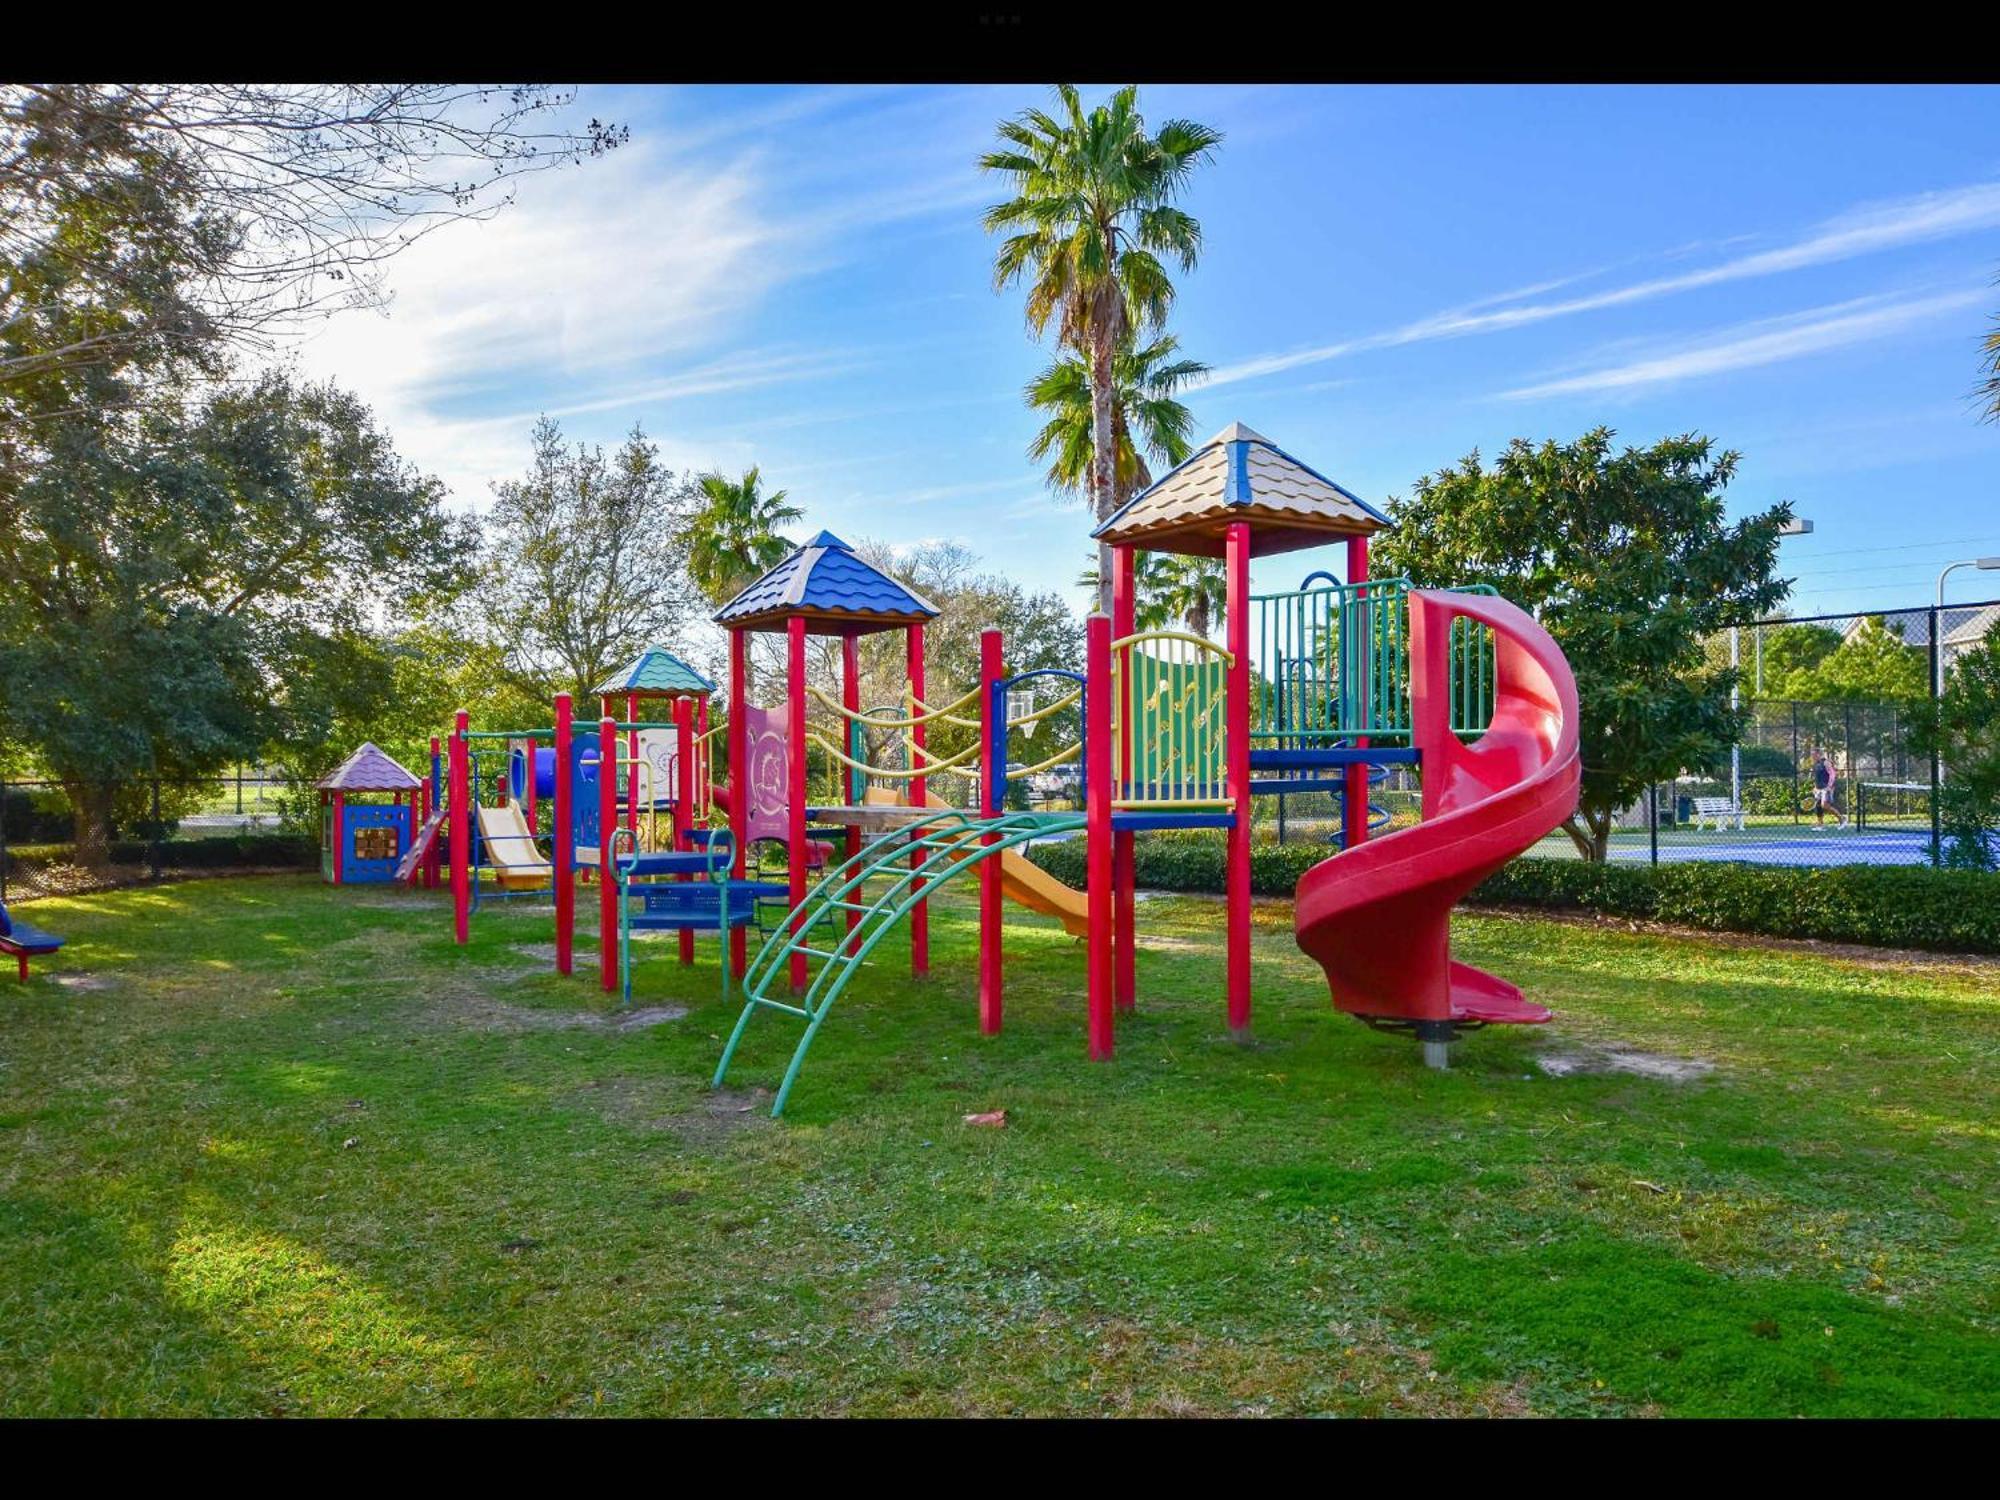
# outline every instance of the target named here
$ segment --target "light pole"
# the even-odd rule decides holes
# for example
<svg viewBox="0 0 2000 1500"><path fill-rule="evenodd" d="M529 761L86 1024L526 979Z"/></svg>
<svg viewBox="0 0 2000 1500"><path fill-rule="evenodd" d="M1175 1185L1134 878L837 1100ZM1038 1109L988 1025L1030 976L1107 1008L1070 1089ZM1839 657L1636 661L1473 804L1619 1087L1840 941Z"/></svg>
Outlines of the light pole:
<svg viewBox="0 0 2000 1500"><path fill-rule="evenodd" d="M1953 571L1966 568L1990 571L2000 570L2000 555L1955 561L1945 566L1938 575L1935 607L1930 621L1933 670L1933 708L1942 698L1945 666L1944 643L1941 638L1946 580ZM1944 779L1944 764L1934 753L1933 778L1936 785L1941 786Z"/></svg>
<svg viewBox="0 0 2000 1500"><path fill-rule="evenodd" d="M1740 740L1731 746L1731 804L1741 816ZM1815 524L1809 518L1794 517L1779 528L1779 537L1813 534ZM1763 685L1762 660L1762 630L1753 624L1753 647L1756 665L1755 693L1761 699ZM1733 671L1740 668L1740 627L1731 627L1731 666ZM1740 710L1740 681L1732 681L1732 710Z"/></svg>
<svg viewBox="0 0 2000 1500"><path fill-rule="evenodd" d="M1941 617L1945 604L1945 586L1948 576L1954 571L1965 568L1992 571L2000 570L2000 555L1951 562L1940 571L1937 581L1936 604L1937 616L1933 621L1933 634L1941 627ZM1944 667L1943 644L1940 639L1933 654L1937 664L1933 691L1941 697L1943 686L1942 680Z"/></svg>

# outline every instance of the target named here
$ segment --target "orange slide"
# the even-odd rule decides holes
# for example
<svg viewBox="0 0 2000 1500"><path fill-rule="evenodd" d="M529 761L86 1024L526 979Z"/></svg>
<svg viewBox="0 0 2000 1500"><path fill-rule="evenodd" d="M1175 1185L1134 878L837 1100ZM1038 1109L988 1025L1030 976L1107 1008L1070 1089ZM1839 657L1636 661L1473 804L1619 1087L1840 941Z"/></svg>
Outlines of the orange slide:
<svg viewBox="0 0 2000 1500"><path fill-rule="evenodd" d="M1090 931L1087 894L1066 885L1022 855L1006 849L999 856L1001 891L1007 898L1031 911L1057 918L1071 937L1087 938ZM926 805L936 809L949 809L950 805L927 792Z"/></svg>

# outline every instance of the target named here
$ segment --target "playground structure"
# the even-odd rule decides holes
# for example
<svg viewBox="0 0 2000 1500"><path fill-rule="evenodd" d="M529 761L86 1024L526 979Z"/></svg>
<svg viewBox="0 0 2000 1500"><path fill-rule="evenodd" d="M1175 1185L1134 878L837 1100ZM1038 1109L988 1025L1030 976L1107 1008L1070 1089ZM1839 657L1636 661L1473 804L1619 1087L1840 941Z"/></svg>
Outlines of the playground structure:
<svg viewBox="0 0 2000 1500"><path fill-rule="evenodd" d="M718 933L723 993L740 976L744 1002L714 1075L724 1081L752 1017L767 1010L804 1023L771 1111L780 1114L828 1013L890 932L908 930L912 974L928 972L928 899L942 883L978 872L980 1029L996 1034L1003 1023L1003 901L1053 916L1085 944L1088 1056L1112 1056L1117 1013L1136 1005L1134 835L1152 829L1217 828L1226 840L1225 1020L1239 1034L1251 1023L1250 840L1254 797L1312 790L1338 797L1342 822L1329 857L1298 882L1296 940L1324 969L1334 1005L1375 1027L1414 1034L1429 1065L1446 1066L1451 1041L1484 1025L1549 1019L1513 985L1450 958L1448 915L1457 898L1567 817L1579 787L1575 685L1558 648L1530 617L1485 590L1422 590L1368 574L1368 539L1388 523L1378 511L1241 424L1232 425L1096 528L1112 552L1112 612L1089 617L1082 667L1007 673L999 631L982 634L978 683L937 702L925 686L924 627L937 608L822 531L715 614L730 636L730 716L709 723L710 683L659 650L605 685L596 733L580 733L561 694L551 729L473 732L462 710L446 746L445 794L396 873L435 883L438 839L448 848L457 941L466 941L484 867L504 894L553 890L557 972L572 972L576 885L598 878L601 988L630 994L633 933L677 928L685 963L698 929ZM1134 627L1136 554L1141 549L1222 559L1226 640ZM1346 544L1345 579L1314 571L1293 591L1251 594L1250 561L1335 540ZM895 705L861 708L859 641L900 630L906 679ZM1082 768L1082 811L1007 811L1008 784L1074 764ZM784 700L759 706L748 699L749 637L756 631L785 637ZM1391 765L1421 774L1423 822L1393 829L1368 792ZM1087 889L1075 892L1024 858L1034 839L1085 837ZM840 641L839 696L808 683L807 642L813 634ZM1071 743L1015 760L1013 740L1071 713L1078 729ZM481 807L475 745L505 741L508 771ZM751 878L752 848L780 848L783 880ZM819 803L808 780L809 749L831 769L832 799ZM949 777L965 785L969 806L951 807L935 790ZM537 806L551 807L548 858L537 850ZM667 701L670 718L639 719L641 697ZM949 727L961 748L933 754L930 736ZM726 735L726 779L712 776L717 736ZM753 924L766 936L752 959L746 935ZM767 924L760 908L781 901L783 920Z"/></svg>
<svg viewBox="0 0 2000 1500"><path fill-rule="evenodd" d="M1088 1055L1112 1056L1116 1013L1136 1005L1133 835L1152 828L1220 828L1227 842L1225 1016L1234 1032L1250 1025L1250 808L1256 795L1329 789L1342 800L1338 851L1300 880L1295 922L1298 944L1324 967L1334 1005L1376 1027L1413 1033L1429 1065L1444 1067L1456 1036L1488 1024L1548 1020L1515 986L1450 959L1448 913L1459 895L1559 824L1574 806L1578 783L1575 684L1558 648L1530 617L1484 590L1422 591L1368 575L1368 538L1388 523L1378 511L1241 424L1233 424L1099 526L1094 534L1113 549L1113 613L1089 618L1084 671L1005 675L1000 634L983 635L979 685L941 706L925 701L919 602L823 532L716 615L732 631L732 702L742 702L743 630L784 629L788 637L788 716L782 731L791 787L804 787L807 739L850 769L850 786L878 780L906 790L850 789L850 806L810 808L797 796L786 807L789 847L804 848L808 816L845 825L845 858L808 890L803 860L789 867L790 915L746 968L743 1006L714 1076L722 1083L753 1015L767 1009L805 1023L772 1107L781 1114L811 1044L834 1004L890 930L909 925L914 973L926 969L926 891L971 869L979 872L981 1030L1002 1027L1002 896L1057 914L1086 941ZM1176 630L1135 631L1135 552L1143 548L1223 559L1226 644ZM901 622L911 631L903 713L859 710L854 637ZM817 696L851 726L846 751L805 728L807 631L843 636L842 697ZM1290 593L1251 595L1250 560L1339 539L1346 543L1346 580L1315 572ZM1005 782L1081 761L1086 802L1082 814L1003 812ZM1040 837L1087 838L1087 892L1020 878L1022 846ZM1424 822L1389 832L1367 789L1393 764L1422 772ZM1028 766L1012 766L1008 736L1070 705L1082 710L1077 742ZM1055 704L1010 718L1008 694L1044 676L1074 684ZM897 732L906 767L871 765L856 751L861 727ZM975 782L974 810L937 807L925 783L952 774ZM942 722L978 730L977 748L931 757L925 731ZM805 934L844 919L846 933L815 947ZM751 749L732 731L733 785Z"/></svg>
<svg viewBox="0 0 2000 1500"><path fill-rule="evenodd" d="M364 742L342 763L315 783L321 807L321 862L323 878L335 885L387 882L397 878L397 869L412 845L414 832L427 820L421 802L427 788L421 780L371 742ZM388 803L355 800L373 795L389 795Z"/></svg>

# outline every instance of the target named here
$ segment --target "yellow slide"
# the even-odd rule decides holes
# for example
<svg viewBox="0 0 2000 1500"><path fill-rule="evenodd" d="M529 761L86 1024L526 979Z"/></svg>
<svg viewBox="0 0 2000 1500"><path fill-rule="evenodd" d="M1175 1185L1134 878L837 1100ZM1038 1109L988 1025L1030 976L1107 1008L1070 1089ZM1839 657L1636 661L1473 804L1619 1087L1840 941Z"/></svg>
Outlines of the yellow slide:
<svg viewBox="0 0 2000 1500"><path fill-rule="evenodd" d="M541 853L524 821L518 805L511 803L505 806L477 808L483 860L503 890L526 890L545 886L551 878L551 866Z"/></svg>
<svg viewBox="0 0 2000 1500"><path fill-rule="evenodd" d="M1000 853L1001 889L1007 898L1032 911L1058 918L1069 935L1086 939L1089 934L1088 898L1085 893L1068 886L1014 850L1007 850ZM946 810L951 806L927 791L927 806Z"/></svg>

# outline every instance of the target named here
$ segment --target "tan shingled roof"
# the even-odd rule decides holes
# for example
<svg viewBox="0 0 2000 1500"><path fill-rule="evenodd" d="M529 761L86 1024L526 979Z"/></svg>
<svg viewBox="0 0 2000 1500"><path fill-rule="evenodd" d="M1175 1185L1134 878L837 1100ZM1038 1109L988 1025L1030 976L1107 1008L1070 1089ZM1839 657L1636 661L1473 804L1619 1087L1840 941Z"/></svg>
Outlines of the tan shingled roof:
<svg viewBox="0 0 2000 1500"><path fill-rule="evenodd" d="M1093 533L1099 539L1118 545L1139 545L1147 549L1210 556L1221 556L1227 525L1240 520L1251 525L1253 553L1261 555L1324 543L1331 538L1371 534L1387 525L1386 518L1350 492L1290 456L1265 437L1240 423L1233 423L1200 447L1189 459L1126 504Z"/></svg>

